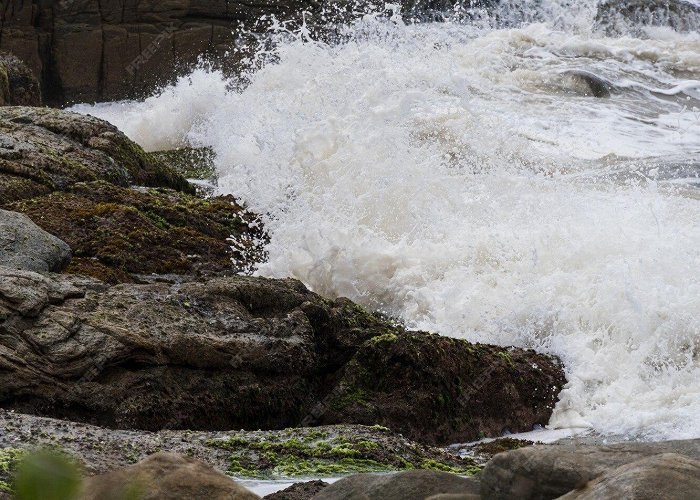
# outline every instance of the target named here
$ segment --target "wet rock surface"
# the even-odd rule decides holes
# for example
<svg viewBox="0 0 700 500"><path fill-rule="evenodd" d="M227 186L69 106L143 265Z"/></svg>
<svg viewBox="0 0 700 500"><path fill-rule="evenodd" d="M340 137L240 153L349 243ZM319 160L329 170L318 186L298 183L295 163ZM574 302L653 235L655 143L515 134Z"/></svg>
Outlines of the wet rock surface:
<svg viewBox="0 0 700 500"><path fill-rule="evenodd" d="M0 265L12 268L25 269L32 271L59 271L67 265L71 258L71 249L66 243L45 231L35 224L25 215L0 209Z"/></svg>
<svg viewBox="0 0 700 500"><path fill-rule="evenodd" d="M430 444L459 437L462 442L488 430L499 433L505 427L530 427L546 422L564 378L557 360L531 351L515 350L504 354L502 348L478 345L419 332L407 332L344 299L329 301L309 291L300 282L236 276L200 282L110 286L97 280L66 275L47 275L2 268L0 298L5 317L0 327L0 403L5 408L109 426L156 430L164 428L188 429L275 428L334 423L378 423ZM449 406L436 395L436 383L445 395L456 395ZM364 372L381 382L370 388ZM418 363L417 353L426 358L426 363ZM454 418L461 409L467 417ZM415 401L424 406L417 412Z"/></svg>
<svg viewBox="0 0 700 500"><path fill-rule="evenodd" d="M0 107L0 205L65 189L76 183L102 180L124 187L139 185L165 187L194 194L194 188L171 167L147 154L111 124L93 117L47 108L17 107Z"/></svg>

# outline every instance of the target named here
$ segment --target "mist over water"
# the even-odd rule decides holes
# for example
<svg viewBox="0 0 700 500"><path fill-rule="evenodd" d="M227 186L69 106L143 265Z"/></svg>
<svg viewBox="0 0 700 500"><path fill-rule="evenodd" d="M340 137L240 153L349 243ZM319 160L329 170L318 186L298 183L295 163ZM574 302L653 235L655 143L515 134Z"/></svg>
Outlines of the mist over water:
<svg viewBox="0 0 700 500"><path fill-rule="evenodd" d="M185 144L212 147L216 153L220 192L234 194L263 216L270 235L269 260L257 270L262 276L299 278L318 293L349 298L402 319L410 327L481 342L530 347L562 357L569 380L550 423L554 427L587 426L603 433L656 438L700 437L700 193L695 186L700 169L700 34L648 27L642 35L608 38L592 30L595 2L580 2L575 9L558 2L542 2L518 28L488 27L484 22L411 24L369 16L352 26L348 42L332 45L296 38L279 44L274 62L248 76L249 84L239 91L219 73L200 70L146 101L75 107L113 122L148 150L163 149ZM603 78L610 97L596 98L581 72Z"/></svg>

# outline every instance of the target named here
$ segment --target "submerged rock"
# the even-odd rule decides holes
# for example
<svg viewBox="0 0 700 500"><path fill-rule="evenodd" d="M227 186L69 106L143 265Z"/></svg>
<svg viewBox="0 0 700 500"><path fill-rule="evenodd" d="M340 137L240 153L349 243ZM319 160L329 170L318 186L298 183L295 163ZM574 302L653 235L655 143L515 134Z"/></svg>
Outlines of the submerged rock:
<svg viewBox="0 0 700 500"><path fill-rule="evenodd" d="M607 498L632 498L636 500L669 499L685 500L698 497L700 493L700 461L696 460L674 453L666 453L646 458L620 467L605 473L596 479L588 483L582 488L573 491L561 497L562 500L591 500Z"/></svg>
<svg viewBox="0 0 700 500"><path fill-rule="evenodd" d="M194 188L169 166L147 154L111 124L93 117L47 108L13 107L0 107L0 206L13 201L29 198L68 188L76 183L103 180L124 187L135 184L149 186L166 187L194 194Z"/></svg>
<svg viewBox="0 0 700 500"><path fill-rule="evenodd" d="M578 488L583 488L589 482L619 467L649 457L666 453L675 453L694 460L700 460L700 439L683 441L669 441L654 443L623 443L604 446L567 444L528 447L496 455L487 465L481 475L481 493L483 498L504 499L531 499L556 498ZM622 495L626 498L638 498L633 495ZM605 495L599 498L611 498Z"/></svg>
<svg viewBox="0 0 700 500"><path fill-rule="evenodd" d="M61 417L113 427L149 429L221 429L244 428L277 429L299 425L347 423L381 424L425 443L463 442L484 433L499 433L506 427L519 430L546 423L565 378L557 359L525 350L509 350L405 330L367 312L344 298L332 301L321 298L296 281L235 276L200 282L109 286L99 281L67 275L45 275L0 268L0 310L5 311L0 329L0 406L30 413Z"/></svg>
<svg viewBox="0 0 700 500"><path fill-rule="evenodd" d="M388 475L379 475L363 474L347 477L327 487L314 497L314 500L355 500L372 499L393 500L424 499L433 495L449 493L467 495L473 495L478 494L479 488L478 481L471 478L466 478L443 472L433 471L409 471L403 473Z"/></svg>
<svg viewBox="0 0 700 500"><path fill-rule="evenodd" d="M233 481L207 464L186 456L171 453L159 452L134 465L88 479L80 496L81 500L95 500L137 498L144 500L171 499L192 499L196 498L218 500L256 500L258 496Z"/></svg>
<svg viewBox="0 0 700 500"><path fill-rule="evenodd" d="M67 265L71 258L71 249L65 242L43 230L25 215L0 209L0 266L4 266L32 271L59 271Z"/></svg>

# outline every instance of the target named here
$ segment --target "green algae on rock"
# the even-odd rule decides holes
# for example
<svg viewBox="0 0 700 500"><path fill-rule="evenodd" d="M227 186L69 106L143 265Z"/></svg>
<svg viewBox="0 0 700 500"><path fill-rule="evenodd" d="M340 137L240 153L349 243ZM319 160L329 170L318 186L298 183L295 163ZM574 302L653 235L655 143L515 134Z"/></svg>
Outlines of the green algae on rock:
<svg viewBox="0 0 700 500"><path fill-rule="evenodd" d="M277 431L242 431L230 434L223 438L207 440L207 445L228 450L231 454L228 472L237 477L269 478L323 476L370 472L386 472L417 469L441 470L459 474L472 474L480 470L473 461L452 455L441 449L420 445L390 431L362 425L337 425L312 428L296 428Z"/></svg>
<svg viewBox="0 0 700 500"><path fill-rule="evenodd" d="M7 447L8 448L0 448L0 492L11 493L12 474L13 475L17 465L26 452L20 449Z"/></svg>
<svg viewBox="0 0 700 500"><path fill-rule="evenodd" d="M43 229L66 242L72 248L74 259L65 272L89 275L110 283L134 281L132 274L191 274L196 275L229 274L248 271L265 257L263 248L266 238L256 217L240 206L232 196L203 199L185 193L167 189L133 189L117 186L104 181L94 181L86 183L77 183L61 191L9 204L12 210L26 214Z"/></svg>

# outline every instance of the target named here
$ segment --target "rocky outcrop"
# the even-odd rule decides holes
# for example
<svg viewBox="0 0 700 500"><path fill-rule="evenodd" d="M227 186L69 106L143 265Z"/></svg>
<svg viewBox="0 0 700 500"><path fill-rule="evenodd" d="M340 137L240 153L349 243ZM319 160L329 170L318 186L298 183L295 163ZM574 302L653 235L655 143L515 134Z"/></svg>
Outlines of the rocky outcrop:
<svg viewBox="0 0 700 500"><path fill-rule="evenodd" d="M19 106L42 106L41 90L38 81L30 69L18 58L14 55L0 52L0 106L12 105Z"/></svg>
<svg viewBox="0 0 700 500"><path fill-rule="evenodd" d="M168 499L192 499L197 498L217 500L254 500L260 498L207 464L183 455L162 452L153 455L138 463L128 467L88 479L80 496L81 500L96 500L130 498L137 498L145 500Z"/></svg>
<svg viewBox="0 0 700 500"><path fill-rule="evenodd" d="M700 461L672 453L657 455L628 464L608 472L587 484L582 488L575 490L563 496L561 500L592 500L606 498L633 498L637 500L668 499L688 499L696 497L700 494Z"/></svg>
<svg viewBox="0 0 700 500"><path fill-rule="evenodd" d="M148 155L114 126L96 118L48 108L14 107L0 107L0 206L16 200L28 198L67 188L76 183L103 180L125 187L133 184L164 187L194 193L194 188L179 174L166 164Z"/></svg>
<svg viewBox="0 0 700 500"><path fill-rule="evenodd" d="M337 500L341 499L352 500L371 499L373 498L387 500L424 499L433 495L449 493L462 494L478 494L479 489L478 482L470 478L466 478L439 471L410 471L391 475L355 475L342 479L326 488L314 497L314 500Z"/></svg>
<svg viewBox="0 0 700 500"><path fill-rule="evenodd" d="M37 271L59 271L68 264L71 258L71 249L66 243L43 230L35 224L25 215L0 209L0 266Z"/></svg>
<svg viewBox="0 0 700 500"><path fill-rule="evenodd" d="M609 35L639 34L644 27L651 26L668 26L678 31L691 32L700 31L700 3L686 0L605 0L599 4L595 20L597 27Z"/></svg>
<svg viewBox="0 0 700 500"><path fill-rule="evenodd" d="M74 257L66 272L92 276L110 283L133 282L140 279L134 275L153 274L185 274L193 276L231 275L237 272L246 272L263 259L265 235L257 221L257 217L243 209L231 195L205 199L169 189L133 189L117 186L104 181L77 183L64 190L7 205L11 209L27 214L48 232L59 237L71 246Z"/></svg>
<svg viewBox="0 0 700 500"><path fill-rule="evenodd" d="M300 282L235 276L200 282L109 286L99 281L67 275L43 275L4 268L0 269L0 301L0 405L5 408L114 427L156 430L164 428L183 429L281 428L322 423L377 423L427 443L465 441L483 434L499 434L503 429L522 430L547 422L564 378L557 360L527 350L505 350L418 332L406 332L343 299L328 301L309 291Z"/></svg>
<svg viewBox="0 0 700 500"><path fill-rule="evenodd" d="M418 468L450 470L464 474L474 472L474 462L439 449L419 444L378 426L344 425L286 429L281 431L227 431L223 432L185 431L159 431L115 430L72 422L0 410L0 482L10 483L16 463L31 450L57 446L80 463L87 475L101 474L131 465L159 451L184 454L206 462L218 470L240 478L272 479L334 476L362 471L393 471Z"/></svg>
<svg viewBox="0 0 700 500"><path fill-rule="evenodd" d="M488 463L481 475L481 494L484 498L501 499L550 499L557 498L573 490L584 488L591 481L598 485L597 478L619 467L650 457L667 453L674 453L696 461L700 459L700 439L684 441L669 441L654 443L623 443L604 446L567 444L548 446L534 446L498 454ZM633 495L622 495L626 498L638 498ZM613 498L605 495L597 498ZM628 477L626 472L622 477Z"/></svg>
<svg viewBox="0 0 700 500"><path fill-rule="evenodd" d="M202 198L195 195L195 190L177 169L194 174L191 168L195 154L163 154L158 158L146 153L109 123L91 117L45 108L11 107L0 110L0 207L26 214L43 229L69 244L75 256L65 272L92 276L110 283L139 281L138 274L175 274L193 276L230 274L250 271L254 265L264 259L263 247L267 238L257 217L247 211L231 196ZM46 270L50 268L27 268L33 270Z"/></svg>

